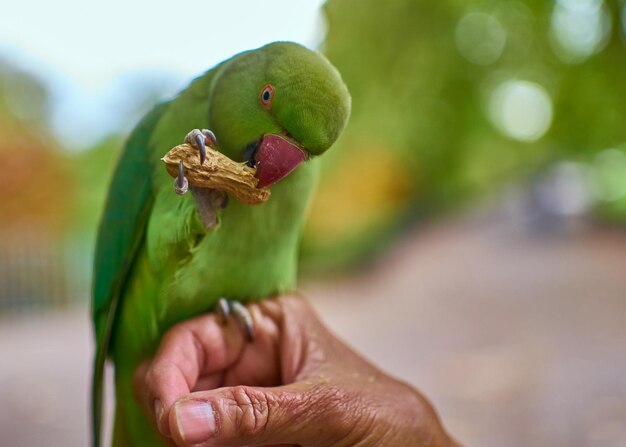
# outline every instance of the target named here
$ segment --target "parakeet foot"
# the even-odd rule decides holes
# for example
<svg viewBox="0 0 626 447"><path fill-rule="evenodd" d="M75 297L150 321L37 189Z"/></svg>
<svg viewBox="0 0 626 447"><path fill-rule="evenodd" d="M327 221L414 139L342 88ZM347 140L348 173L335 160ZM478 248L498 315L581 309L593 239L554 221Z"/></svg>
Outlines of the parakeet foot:
<svg viewBox="0 0 626 447"><path fill-rule="evenodd" d="M238 301L234 300L229 301L224 298L220 298L218 302L216 311L220 318L223 324L227 324L233 316L243 327L247 337L248 342L252 343L254 340L254 327L252 317L249 311L243 304Z"/></svg>
<svg viewBox="0 0 626 447"><path fill-rule="evenodd" d="M194 129L185 136L184 142L193 146L199 151L200 157L200 164L203 164L206 158L206 146L207 144L212 147L217 147L217 142L216 138L214 134L211 130L207 129Z"/></svg>

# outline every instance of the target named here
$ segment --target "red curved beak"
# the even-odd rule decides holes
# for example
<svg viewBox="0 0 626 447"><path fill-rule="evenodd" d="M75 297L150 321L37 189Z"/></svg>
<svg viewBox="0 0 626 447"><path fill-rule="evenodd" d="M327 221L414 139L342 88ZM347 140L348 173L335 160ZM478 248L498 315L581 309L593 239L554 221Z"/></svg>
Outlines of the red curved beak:
<svg viewBox="0 0 626 447"><path fill-rule="evenodd" d="M262 188L273 184L284 178L296 168L300 164L307 159L307 153L295 143L280 135L271 135L265 135L255 155L258 182L257 187Z"/></svg>

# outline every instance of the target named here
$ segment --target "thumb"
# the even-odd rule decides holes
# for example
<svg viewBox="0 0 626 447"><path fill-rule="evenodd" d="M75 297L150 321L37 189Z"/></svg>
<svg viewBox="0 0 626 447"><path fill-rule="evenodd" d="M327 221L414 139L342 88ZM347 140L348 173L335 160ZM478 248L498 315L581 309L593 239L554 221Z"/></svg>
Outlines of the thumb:
<svg viewBox="0 0 626 447"><path fill-rule="evenodd" d="M328 445L339 439L345 439L354 428L359 412L345 408L358 403L354 397L346 396L347 392L333 387L327 384L314 386L307 383L298 383L282 387L270 388L239 386L192 393L177 401L170 413L169 422L171 433L178 446L252 446L274 444L297 444L305 446Z"/></svg>

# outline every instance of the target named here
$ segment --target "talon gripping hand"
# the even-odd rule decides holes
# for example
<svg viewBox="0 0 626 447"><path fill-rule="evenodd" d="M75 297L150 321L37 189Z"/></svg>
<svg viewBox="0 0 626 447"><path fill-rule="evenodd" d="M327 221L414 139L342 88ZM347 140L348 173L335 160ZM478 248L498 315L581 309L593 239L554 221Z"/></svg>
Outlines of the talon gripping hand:
<svg viewBox="0 0 626 447"><path fill-rule="evenodd" d="M238 54L197 78L173 100L158 105L139 123L127 141L112 180L97 239L92 308L97 346L94 362L92 420L93 446L100 446L102 418L103 370L108 357L115 365L115 413L113 446L155 446L164 445L133 398L132 381L136 366L153 355L165 331L178 322L204 312L219 311L225 320L233 316L240 322L248 339L253 343L254 332L244 304L295 289L298 251L304 212L315 178L316 158L330 148L344 128L350 112L350 96L337 70L320 54L293 43L282 42ZM171 148L184 141L198 150L200 166L206 166L206 144L233 160L256 167L257 187L271 189L271 196L262 204L250 205L227 199L226 192L199 187L186 180L183 162L174 165L178 171L172 192L172 179L159 159Z"/></svg>

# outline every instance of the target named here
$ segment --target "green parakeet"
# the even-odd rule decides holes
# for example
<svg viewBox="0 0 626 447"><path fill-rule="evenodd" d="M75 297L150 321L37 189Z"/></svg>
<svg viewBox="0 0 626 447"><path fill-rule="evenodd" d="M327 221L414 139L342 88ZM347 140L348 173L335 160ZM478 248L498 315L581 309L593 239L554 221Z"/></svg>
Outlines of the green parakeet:
<svg viewBox="0 0 626 447"><path fill-rule="evenodd" d="M114 173L97 239L92 308L97 343L93 379L93 443L100 446L104 363L110 357L115 365L116 403L113 439L114 446L163 445L133 398L132 379L136 367L154 353L164 332L177 322L214 309L221 298L249 303L295 289L299 241L308 200L316 178L316 157L331 147L346 125L351 106L349 93L337 70L320 54L293 43L281 42L236 55L197 78L173 100L157 105L138 125L129 138ZM172 180L159 159L171 148L181 143L188 133L199 150L204 151L204 140L217 138L219 151L236 161L246 161L257 167L258 186L271 188L271 198L261 205L245 205L233 200L216 208L212 191L191 186L191 193L181 197L173 192ZM179 177L176 187L183 186Z"/></svg>

